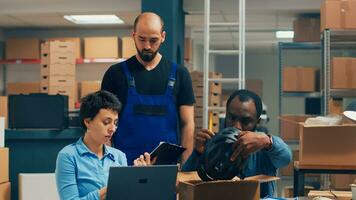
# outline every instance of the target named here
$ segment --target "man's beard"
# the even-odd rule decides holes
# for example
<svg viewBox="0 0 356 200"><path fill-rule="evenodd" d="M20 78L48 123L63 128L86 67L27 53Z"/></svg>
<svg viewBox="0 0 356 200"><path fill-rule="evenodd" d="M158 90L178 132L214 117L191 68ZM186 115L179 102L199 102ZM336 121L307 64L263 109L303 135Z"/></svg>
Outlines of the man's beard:
<svg viewBox="0 0 356 200"><path fill-rule="evenodd" d="M146 50L144 49L141 51L136 47L138 53L141 59L145 62L149 62L153 60L157 54L158 52L158 50L154 52L155 51L150 50Z"/></svg>

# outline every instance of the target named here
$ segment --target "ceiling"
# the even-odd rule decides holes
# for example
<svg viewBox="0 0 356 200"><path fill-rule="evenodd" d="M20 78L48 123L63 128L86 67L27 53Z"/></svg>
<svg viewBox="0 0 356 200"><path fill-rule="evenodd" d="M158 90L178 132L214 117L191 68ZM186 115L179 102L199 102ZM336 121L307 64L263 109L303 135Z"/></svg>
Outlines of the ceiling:
<svg viewBox="0 0 356 200"><path fill-rule="evenodd" d="M28 27L33 28L49 28L73 28L84 27L67 22L62 16L70 14L115 14L125 21L125 25L114 25L118 27L126 28L131 26L136 15L140 12L141 4L141 0L105 0L101 1L95 0L0 0L0 28L24 28ZM288 30L292 29L292 23L297 15L314 13L318 13L322 0L246 0L246 22L247 40L265 42L271 42L274 38L274 32L277 30ZM183 0L183 5L184 9L187 13L186 20L186 33L194 38L202 38L204 19L204 0ZM211 0L211 21L220 22L233 22L238 20L238 0ZM218 29L220 30L213 30L212 38L217 41L223 41L227 44L232 40L236 40L237 34L229 31ZM85 27L93 27L86 25Z"/></svg>

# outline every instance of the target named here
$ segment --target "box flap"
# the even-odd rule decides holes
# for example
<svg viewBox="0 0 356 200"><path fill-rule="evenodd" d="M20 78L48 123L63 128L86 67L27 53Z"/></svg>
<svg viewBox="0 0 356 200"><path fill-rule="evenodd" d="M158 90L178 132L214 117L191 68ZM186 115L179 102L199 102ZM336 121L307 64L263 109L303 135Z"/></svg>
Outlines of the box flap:
<svg viewBox="0 0 356 200"><path fill-rule="evenodd" d="M279 180L280 178L275 176L263 175L255 175L257 176L253 176L245 178L244 180L254 180L260 182L258 183L263 183L273 181Z"/></svg>

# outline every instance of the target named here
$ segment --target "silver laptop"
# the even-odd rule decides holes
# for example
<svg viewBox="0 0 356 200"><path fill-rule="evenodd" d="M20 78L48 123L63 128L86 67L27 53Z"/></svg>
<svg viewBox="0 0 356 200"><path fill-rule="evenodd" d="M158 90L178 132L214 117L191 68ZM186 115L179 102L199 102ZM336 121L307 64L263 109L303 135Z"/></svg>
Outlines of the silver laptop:
<svg viewBox="0 0 356 200"><path fill-rule="evenodd" d="M151 165L153 166L137 167L132 166L124 167L111 167L109 173L107 193L106 200L137 200L141 199L152 200L167 200L174 199L175 195L176 179L177 175L178 167L177 165Z"/></svg>

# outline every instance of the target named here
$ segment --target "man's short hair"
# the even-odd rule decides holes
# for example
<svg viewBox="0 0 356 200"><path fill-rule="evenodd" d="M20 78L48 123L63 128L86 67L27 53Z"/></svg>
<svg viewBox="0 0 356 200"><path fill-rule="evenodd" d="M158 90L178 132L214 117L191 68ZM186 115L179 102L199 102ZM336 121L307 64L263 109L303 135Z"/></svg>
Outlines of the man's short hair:
<svg viewBox="0 0 356 200"><path fill-rule="evenodd" d="M143 14L144 14L146 13L142 13L136 17L134 23L134 30L136 33L136 28L140 18ZM152 13L158 16L159 17L162 28L161 29L161 33L164 29L164 22L162 18L158 15L156 13Z"/></svg>
<svg viewBox="0 0 356 200"><path fill-rule="evenodd" d="M251 100L254 102L256 109L256 115L257 119L259 119L261 115L262 111L262 102L260 97L255 93L249 90L241 89L243 90L237 90L233 93L230 96L227 101L226 107L226 111L228 111L229 106L232 100L236 97L241 101L239 102L246 102Z"/></svg>
<svg viewBox="0 0 356 200"><path fill-rule="evenodd" d="M94 119L97 114L99 113L100 109L108 109L116 112L119 113L121 109L121 103L116 96L109 92L107 91L102 90L89 94L81 99L81 104L79 116L81 125L84 130L88 129L84 123L84 119L88 118L93 119Z"/></svg>

